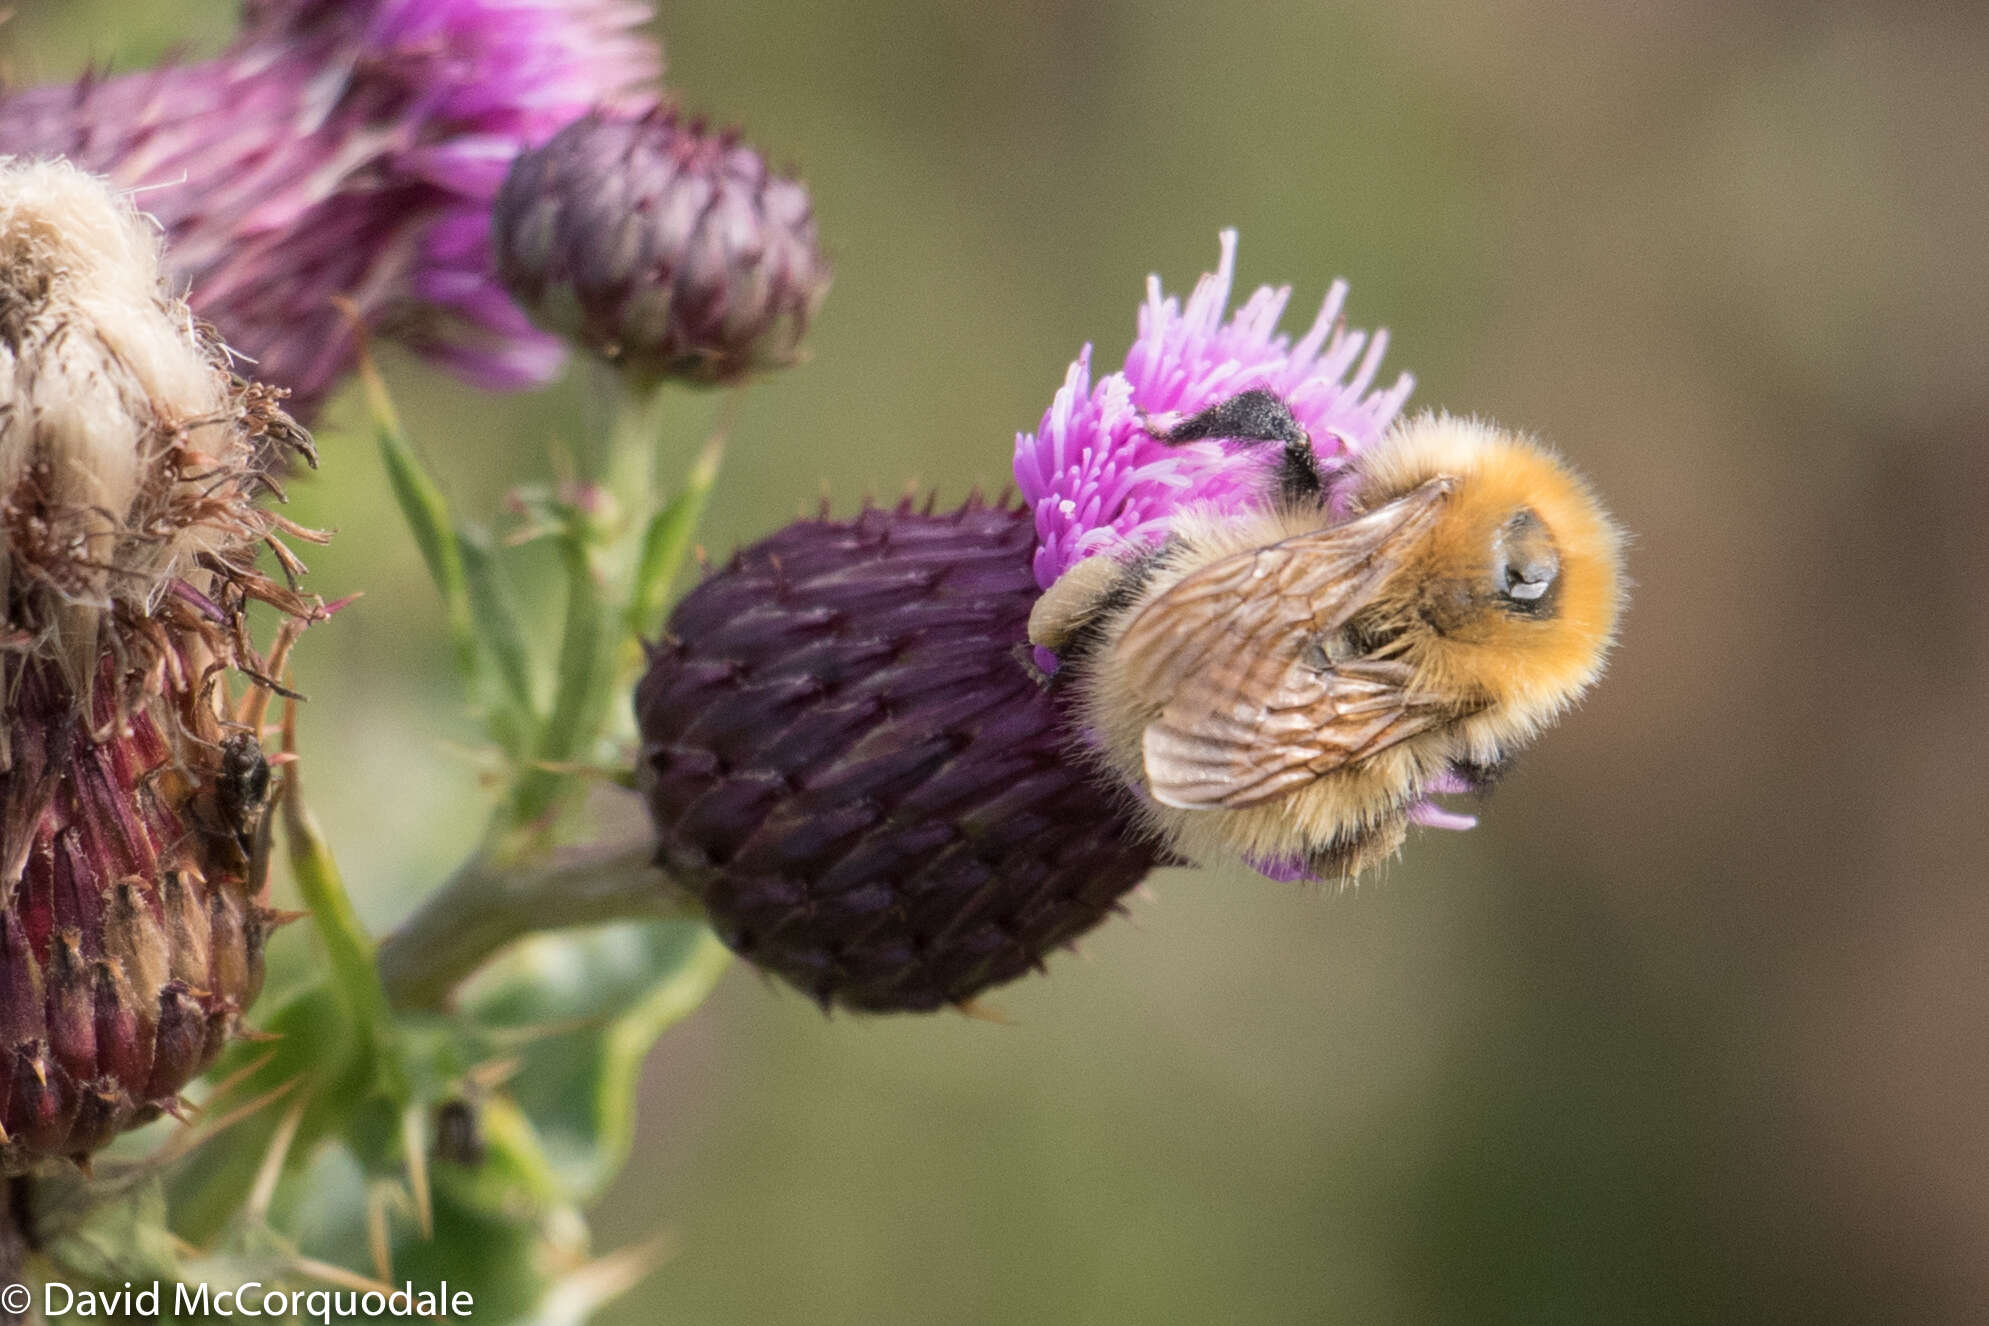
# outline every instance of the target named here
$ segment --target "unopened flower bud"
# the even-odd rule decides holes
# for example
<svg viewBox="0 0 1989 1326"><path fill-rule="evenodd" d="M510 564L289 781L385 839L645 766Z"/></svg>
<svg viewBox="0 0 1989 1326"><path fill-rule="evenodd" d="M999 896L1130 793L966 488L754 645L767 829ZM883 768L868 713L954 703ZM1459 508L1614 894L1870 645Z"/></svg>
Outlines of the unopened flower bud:
<svg viewBox="0 0 1989 1326"><path fill-rule="evenodd" d="M316 601L257 570L257 554L288 526L257 505L289 451L309 456L309 440L279 408L280 395L233 377L224 350L161 285L159 241L148 223L101 181L65 164L0 164L0 649L0 1173L17 1173L50 1156L81 1156L173 1103L179 1090L224 1045L261 986L263 941L273 918L263 903L258 836L269 784L258 732L230 709L227 671L267 680L275 665L251 646L243 615L256 600L299 622L323 614Z"/></svg>
<svg viewBox="0 0 1989 1326"><path fill-rule="evenodd" d="M853 521L799 521L746 550L684 598L635 698L643 742L638 778L661 837L660 863L702 900L720 936L734 949L822 1002L869 1010L926 1010L961 1001L1040 966L1047 955L1100 922L1158 861L1158 848L1132 824L1125 800L1102 788L1081 764L1062 713L1019 656L1036 587L1028 566L1034 535L1026 510L971 503L951 514L869 509Z"/></svg>
<svg viewBox="0 0 1989 1326"><path fill-rule="evenodd" d="M494 205L493 236L499 272L510 291L535 319L639 377L723 382L750 371L790 364L829 283L830 270L819 249L811 199L803 183L770 170L762 155L728 131L717 131L661 107L635 119L590 114L515 162Z"/></svg>

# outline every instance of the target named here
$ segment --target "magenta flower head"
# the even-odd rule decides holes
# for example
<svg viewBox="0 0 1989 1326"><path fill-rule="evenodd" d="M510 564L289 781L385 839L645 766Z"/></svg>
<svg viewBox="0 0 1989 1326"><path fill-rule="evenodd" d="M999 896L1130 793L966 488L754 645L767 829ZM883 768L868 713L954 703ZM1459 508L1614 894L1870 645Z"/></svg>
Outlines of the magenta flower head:
<svg viewBox="0 0 1989 1326"><path fill-rule="evenodd" d="M792 362L831 276L820 249L810 194L801 182L770 170L763 157L731 131L716 131L660 106L639 117L588 115L516 161L496 201L494 238L499 269L508 288L541 325L564 334L641 380L679 378L712 384Z"/></svg>
<svg viewBox="0 0 1989 1326"><path fill-rule="evenodd" d="M267 381L290 386L298 411L314 410L354 358L353 332L334 300L350 299L368 324L489 388L513 388L549 379L562 357L559 342L534 328L496 280L488 239L490 206L513 159L592 107L632 97L660 76L661 52L637 30L649 9L630 0L256 0L236 41L217 59L21 91L0 102L0 153L65 158L133 190L167 231L172 276L191 287L191 303Z"/></svg>
<svg viewBox="0 0 1989 1326"><path fill-rule="evenodd" d="M1388 337L1348 329L1341 320L1347 285L1336 281L1308 330L1296 342L1278 330L1291 289L1261 287L1233 314L1227 313L1234 277L1236 232L1224 231L1217 271L1202 277L1186 303L1163 294L1158 278L1151 276L1136 339L1121 370L1092 383L1091 346L1084 347L1034 434L1018 435L1014 463L1015 482L1033 513L1038 541L1032 569L1045 590L1078 562L1102 551L1156 546L1165 540L1176 516L1193 507L1218 516L1260 507L1274 491L1275 450L1215 440L1170 443L1158 435L1166 423L1198 413L1250 389L1267 390L1281 399L1308 434L1320 468L1330 473L1386 432L1414 387L1405 373L1384 390L1373 389ZM1038 659L1053 670L1055 657L1045 650Z"/></svg>
<svg viewBox="0 0 1989 1326"><path fill-rule="evenodd" d="M277 542L288 526L261 505L285 452L310 457L309 439L279 409L280 393L239 380L221 346L163 286L156 230L102 182L62 163L0 163L0 660L7 681L0 693L0 1173L18 1173L49 1157L86 1155L124 1128L176 1107L177 1092L227 1041L262 984L263 940L274 918L264 905L261 830L271 784L254 693L281 669L281 656L258 654L245 620L252 602L269 605L297 626L325 611L288 582L302 567ZM230 674L252 679L240 705L229 703ZM257 565L266 548L284 564L276 579Z"/></svg>
<svg viewBox="0 0 1989 1326"><path fill-rule="evenodd" d="M1310 331L1294 343L1276 331L1286 292L1263 290L1226 317L1235 237L1224 235L1222 263L1184 306L1153 289L1125 368L1092 386L1087 348L1036 432L1018 438L1015 466L1025 503L930 514L907 507L866 511L854 521L805 520L742 552L688 595L672 617L635 700L644 741L637 774L661 837L660 862L703 900L719 933L733 948L822 1001L865 1009L926 1009L962 1001L1040 965L1048 953L1103 919L1151 868L1175 858L1142 814L1141 793L1103 766L1056 670L1058 657L1030 646L1030 620L1046 588L1086 554L1163 546L1180 514L1273 503L1275 455L1221 442L1163 443L1146 432L1254 387L1276 391L1310 430L1319 467L1329 470L1386 428L1409 390L1408 379L1372 391L1382 345L1339 327L1340 286Z"/></svg>

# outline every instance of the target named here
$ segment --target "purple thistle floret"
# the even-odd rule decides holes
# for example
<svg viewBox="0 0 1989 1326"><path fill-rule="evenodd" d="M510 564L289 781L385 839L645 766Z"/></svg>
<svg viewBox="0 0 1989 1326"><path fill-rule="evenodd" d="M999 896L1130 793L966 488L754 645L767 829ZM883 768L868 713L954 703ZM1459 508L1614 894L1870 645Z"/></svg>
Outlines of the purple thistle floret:
<svg viewBox="0 0 1989 1326"><path fill-rule="evenodd" d="M26 90L0 101L0 154L65 157L130 189L166 229L175 279L190 284L190 301L267 380L289 386L304 413L318 405L354 359L354 333L333 300L350 299L369 328L402 341L483 386L505 389L546 381L562 359L561 343L533 327L496 280L488 239L490 206L512 160L597 104L618 104L650 88L662 70L660 51L639 29L650 9L628 0L260 0L248 6L241 35L216 59Z"/></svg>
<svg viewBox="0 0 1989 1326"><path fill-rule="evenodd" d="M1218 270L1202 277L1184 306L1151 276L1134 343L1121 370L1091 384L1091 345L1085 345L1035 432L1018 435L1014 461L1015 482L1034 513L1038 542L1033 567L1039 586L1046 589L1076 562L1106 550L1155 545L1164 540L1171 517L1190 504L1230 513L1262 506L1273 489L1274 450L1209 441L1170 446L1151 437L1152 416L1186 415L1252 388L1268 388L1283 397L1310 434L1323 468L1330 472L1351 452L1381 437L1408 397L1414 380L1404 373L1386 390L1371 390L1388 340L1385 330L1369 335L1346 329L1340 316L1348 287L1335 281L1312 327L1295 343L1276 329L1292 294L1289 287L1261 287L1226 321L1224 317L1233 283L1237 232L1222 231Z"/></svg>

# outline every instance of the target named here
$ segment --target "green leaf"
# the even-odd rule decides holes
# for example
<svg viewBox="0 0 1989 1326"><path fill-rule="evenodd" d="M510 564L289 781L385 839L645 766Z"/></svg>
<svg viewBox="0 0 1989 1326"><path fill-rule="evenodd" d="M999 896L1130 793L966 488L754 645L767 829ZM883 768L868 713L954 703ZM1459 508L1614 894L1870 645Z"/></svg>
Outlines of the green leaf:
<svg viewBox="0 0 1989 1326"><path fill-rule="evenodd" d="M692 541L716 480L724 452L723 436L714 436L702 449L685 476L684 485L671 501L653 516L644 531L630 593L626 619L627 630L639 639L648 639L660 630L669 592L692 545Z"/></svg>
<svg viewBox="0 0 1989 1326"><path fill-rule="evenodd" d="M585 1326L597 1311L632 1291L675 1252L675 1240L667 1233L591 1261L562 1274L543 1295L530 1316L521 1320L517 1326Z"/></svg>
<svg viewBox="0 0 1989 1326"><path fill-rule="evenodd" d="M544 1294L548 1286L546 1232L540 1220L525 1213L509 1215L485 1207L460 1203L452 1190L444 1189L437 1197L433 1238L421 1239L411 1232L395 1245L395 1275L423 1286L436 1286L444 1282L473 1291L475 1319L517 1323Z"/></svg>
<svg viewBox="0 0 1989 1326"><path fill-rule="evenodd" d="M179 1259L166 1229L164 1185L155 1174L127 1186L113 1182L94 1186L77 1174L55 1170L40 1176L33 1190L39 1251L58 1272L52 1278L80 1288L119 1289L128 1281L143 1287L156 1279L171 1282L181 1271Z"/></svg>
<svg viewBox="0 0 1989 1326"><path fill-rule="evenodd" d="M445 1280L475 1292L476 1316L511 1322L524 1320L556 1285L558 1272L584 1256L586 1228L578 1208L562 1194L529 1121L512 1102L498 1094L474 1106L482 1152L475 1164L439 1157L433 1162L433 1235L424 1239L409 1220L397 1223L393 1260L396 1276L429 1286Z"/></svg>
<svg viewBox="0 0 1989 1326"><path fill-rule="evenodd" d="M462 1206L491 1212L530 1213L534 1219L570 1205L558 1175L548 1161L531 1122L514 1101L499 1093L475 1103L474 1114L484 1153L479 1163L472 1166L439 1159L432 1169L437 1196Z"/></svg>
<svg viewBox="0 0 1989 1326"><path fill-rule="evenodd" d="M584 1203L600 1193L627 1159L634 1128L635 1087L641 1063L658 1036L701 1004L731 960L730 954L704 924L687 921L641 921L539 935L518 945L487 967L461 994L464 1013L500 1039L507 1033L518 1040L519 1071L505 1088L536 1126L551 1164L571 1198Z"/></svg>
<svg viewBox="0 0 1989 1326"><path fill-rule="evenodd" d="M226 1079L248 1070L223 1101L209 1103L209 1111L226 1115L261 1101L260 1106L183 1159L170 1174L172 1229L191 1243L207 1247L237 1217L254 1183L282 1116L298 1097L308 1105L290 1150L289 1163L301 1164L319 1138L344 1127L353 1111L375 1095L374 1060L357 1036L346 1004L327 982L307 988L262 1021L271 1042L232 1042L211 1076Z"/></svg>
<svg viewBox="0 0 1989 1326"><path fill-rule="evenodd" d="M535 831L559 804L572 776L557 769L594 739L608 679L602 660L611 656L611 641L603 637L616 620L604 611L602 579L596 566L595 549L586 530L577 526L561 534L561 551L566 570L567 597L566 614L557 666L552 710L539 729L534 752L537 763L523 771L514 789L509 810L511 827Z"/></svg>
<svg viewBox="0 0 1989 1326"><path fill-rule="evenodd" d="M307 906L327 956L329 985L365 1053L376 1057L380 1084L395 1100L406 1100L405 1079L392 1052L395 1030L393 1016L375 964L375 944L359 919L332 855L309 811L304 807L297 773L293 772L281 805L293 879Z"/></svg>
<svg viewBox="0 0 1989 1326"><path fill-rule="evenodd" d="M445 497L420 462L403 431L384 384L370 360L362 359L358 372L372 418L376 439L392 490L442 600L456 665L466 682L475 683L477 669L476 636L459 541Z"/></svg>
<svg viewBox="0 0 1989 1326"><path fill-rule="evenodd" d="M466 523L457 532L458 550L478 639L492 660L511 706L524 721L520 726L529 732L539 723L530 658L514 596L487 530Z"/></svg>

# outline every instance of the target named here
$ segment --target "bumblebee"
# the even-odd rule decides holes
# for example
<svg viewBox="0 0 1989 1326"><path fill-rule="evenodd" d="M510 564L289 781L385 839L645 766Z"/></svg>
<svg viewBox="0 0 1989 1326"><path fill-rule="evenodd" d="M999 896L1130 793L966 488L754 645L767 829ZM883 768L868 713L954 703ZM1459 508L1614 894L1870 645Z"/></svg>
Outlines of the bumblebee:
<svg viewBox="0 0 1989 1326"><path fill-rule="evenodd" d="M1174 849L1197 861L1233 852L1260 866L1347 880L1399 850L1414 808L1434 791L1482 789L1600 676L1624 598L1620 533L1585 483L1540 442L1472 420L1423 414L1324 474L1305 430L1273 392L1249 391L1184 420L1148 422L1154 437L1175 444L1206 438L1282 445L1265 506L1241 514L1185 509L1165 544L1121 558L1102 553L1075 565L1042 596L1030 618L1030 641L1059 655L1055 686L1074 689L1076 713L1107 770L1144 793L1145 816Z"/></svg>

